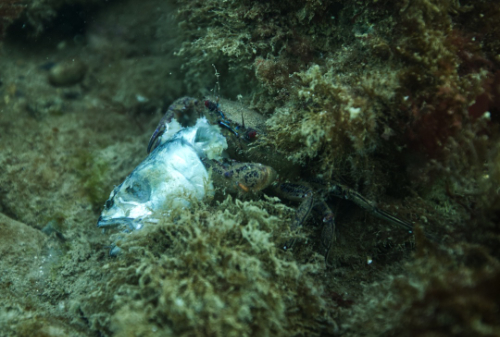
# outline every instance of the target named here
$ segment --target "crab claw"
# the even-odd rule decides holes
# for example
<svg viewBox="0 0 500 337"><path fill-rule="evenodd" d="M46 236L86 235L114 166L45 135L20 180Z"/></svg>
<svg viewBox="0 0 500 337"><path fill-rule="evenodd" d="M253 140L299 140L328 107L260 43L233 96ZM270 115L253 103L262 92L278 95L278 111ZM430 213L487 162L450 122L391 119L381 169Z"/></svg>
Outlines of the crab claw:
<svg viewBox="0 0 500 337"><path fill-rule="evenodd" d="M197 118L201 116L202 106L198 104L198 100L190 97L182 97L173 102L168 108L166 112L160 121L149 142L147 150L148 154L159 145L159 140L164 133L168 130L168 125L174 118L183 126L193 126L196 122Z"/></svg>
<svg viewBox="0 0 500 337"><path fill-rule="evenodd" d="M167 130L168 129L168 125L164 123L164 122L163 118L155 130L149 141L147 149L148 154L158 146L158 141L161 137Z"/></svg>
<svg viewBox="0 0 500 337"><path fill-rule="evenodd" d="M159 141L161 137L168 129L168 123L170 123L174 117L174 111L173 106L172 104L167 111L161 119L150 139L148 144L147 151L148 154L153 150L159 145Z"/></svg>

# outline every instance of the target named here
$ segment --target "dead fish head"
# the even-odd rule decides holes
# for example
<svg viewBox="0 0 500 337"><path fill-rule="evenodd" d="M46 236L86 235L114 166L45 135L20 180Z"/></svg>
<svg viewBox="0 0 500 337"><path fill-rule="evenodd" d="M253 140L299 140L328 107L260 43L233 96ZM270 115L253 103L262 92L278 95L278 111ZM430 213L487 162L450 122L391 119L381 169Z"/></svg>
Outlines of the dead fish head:
<svg viewBox="0 0 500 337"><path fill-rule="evenodd" d="M104 208L98 221L96 226L105 228L109 227L124 226L130 230L138 229L140 225L138 220L146 218L152 214L151 205L151 198L152 188L149 180L136 169L127 178L122 184L114 188L104 206Z"/></svg>

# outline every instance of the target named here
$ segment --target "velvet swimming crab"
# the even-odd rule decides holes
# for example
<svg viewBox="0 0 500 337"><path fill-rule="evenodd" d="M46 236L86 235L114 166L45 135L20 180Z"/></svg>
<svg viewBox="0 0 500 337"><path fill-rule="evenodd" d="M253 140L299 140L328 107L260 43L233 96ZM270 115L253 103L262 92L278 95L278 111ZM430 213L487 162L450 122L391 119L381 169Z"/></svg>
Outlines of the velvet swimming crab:
<svg viewBox="0 0 500 337"><path fill-rule="evenodd" d="M230 192L239 194L256 193L264 190L279 197L299 204L290 226L291 231L298 231L313 212L320 213L323 223L321 242L326 259L335 238L335 214L325 200L325 195L349 200L373 215L394 224L399 225L411 233L413 225L378 208L375 203L367 199L354 190L338 182L326 182L319 179L310 179L300 182L291 182L280 177L295 167L278 156L260 151L254 146L264 129L264 117L250 110L245 111L245 116L250 127L245 125L243 112L241 116L241 123L235 122L234 111L231 116L221 108L218 99L201 101L190 97L183 97L171 104L152 135L147 147L148 157L128 176L124 182L113 190L98 221L98 227L105 228L120 226L129 231L138 229L148 222L158 222L153 213L160 209L165 211L177 207L188 207L190 198L201 200L204 196L213 192L212 182ZM283 244L283 249L288 249L294 244L293 240ZM274 167L279 167L279 175ZM208 171L212 172L210 181Z"/></svg>

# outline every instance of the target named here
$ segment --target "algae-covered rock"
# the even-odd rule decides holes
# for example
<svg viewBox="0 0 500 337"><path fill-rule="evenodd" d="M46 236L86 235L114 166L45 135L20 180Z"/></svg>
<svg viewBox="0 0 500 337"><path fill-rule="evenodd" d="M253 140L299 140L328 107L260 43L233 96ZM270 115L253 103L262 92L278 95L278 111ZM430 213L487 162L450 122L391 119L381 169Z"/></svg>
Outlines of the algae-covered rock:
<svg viewBox="0 0 500 337"><path fill-rule="evenodd" d="M404 275L390 276L367 287L364 300L352 307L349 317L344 322L343 331L345 336L358 336L366 331L371 336L421 336L425 335L446 336L497 336L500 332L500 321L497 314L500 304L500 294L497 285L500 280L500 263L481 246L463 243L451 246L446 251L426 240L418 229L418 246L415 259L406 263Z"/></svg>
<svg viewBox="0 0 500 337"><path fill-rule="evenodd" d="M245 202L229 198L217 207L201 206L192 213L186 212L175 222L165 221L157 225L150 225L123 238L119 244L123 254L115 261L110 261L106 267L110 280L92 294L92 302L99 303L105 296L113 299L112 328L118 337L138 334L172 336L210 335L219 336L283 336L301 334L312 336L335 331L333 320L334 310L328 309L332 304L322 284L323 262L321 256L312 256L308 263L297 263L291 256L280 249L279 243L289 237L283 226L282 214L284 210L276 200Z"/></svg>
<svg viewBox="0 0 500 337"><path fill-rule="evenodd" d="M55 253L54 249L48 249L50 238L40 231L32 228L23 223L14 220L0 213L0 290L2 294L0 298L0 336L46 336L50 337L63 336L87 336L84 332L70 322L65 314L56 310L51 310L49 305L44 304L37 299L44 293L44 288L50 278L50 267L55 264L58 258L53 256Z"/></svg>
<svg viewBox="0 0 500 337"><path fill-rule="evenodd" d="M46 237L42 232L10 218L5 215L0 213L0 256L2 256L1 261L3 268L14 267L20 268L26 261L40 254Z"/></svg>

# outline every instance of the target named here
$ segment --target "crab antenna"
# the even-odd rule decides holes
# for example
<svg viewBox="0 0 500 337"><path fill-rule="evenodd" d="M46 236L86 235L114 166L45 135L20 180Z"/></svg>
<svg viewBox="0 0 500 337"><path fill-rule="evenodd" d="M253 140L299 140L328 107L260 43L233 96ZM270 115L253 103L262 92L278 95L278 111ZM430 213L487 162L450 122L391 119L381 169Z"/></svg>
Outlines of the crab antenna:
<svg viewBox="0 0 500 337"><path fill-rule="evenodd" d="M242 120L242 126L244 130L245 128L244 119L243 112L242 110L241 114Z"/></svg>
<svg viewBox="0 0 500 337"><path fill-rule="evenodd" d="M214 89L214 95L216 99L216 103L218 106L219 101L220 87L220 83L219 79L220 77L220 73L218 73L217 69L215 65L216 64L212 64L213 69L214 68L216 79L216 86Z"/></svg>

